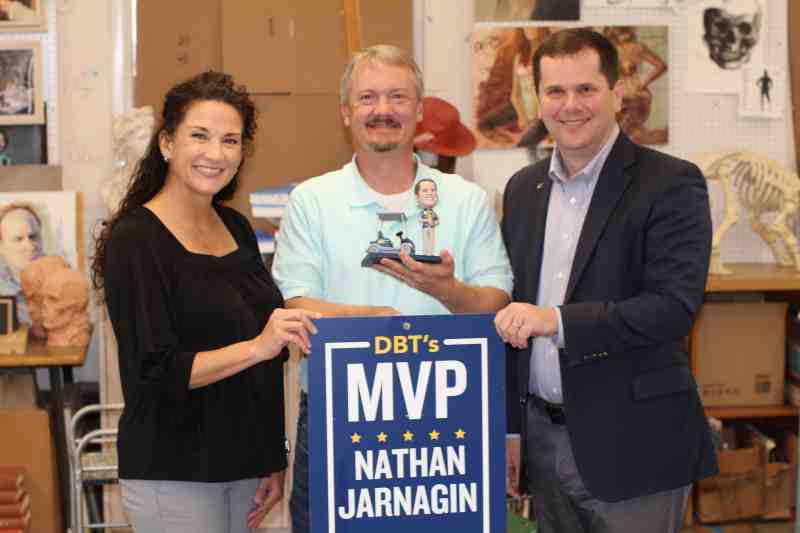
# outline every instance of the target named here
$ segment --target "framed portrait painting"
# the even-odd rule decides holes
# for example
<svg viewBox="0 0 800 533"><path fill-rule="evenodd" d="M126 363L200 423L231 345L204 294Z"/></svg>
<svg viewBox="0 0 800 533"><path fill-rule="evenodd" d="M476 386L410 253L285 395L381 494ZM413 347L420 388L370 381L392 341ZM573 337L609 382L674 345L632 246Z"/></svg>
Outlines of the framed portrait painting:
<svg viewBox="0 0 800 533"><path fill-rule="evenodd" d="M28 125L0 126L0 166L43 164L47 164L46 125Z"/></svg>
<svg viewBox="0 0 800 533"><path fill-rule="evenodd" d="M27 304L21 290L21 274L30 263L43 256L60 256L73 269L82 270L82 261L78 230L79 224L78 193L65 191L49 191L45 192L16 192L0 193L0 295L16 295L20 320L28 323Z"/></svg>
<svg viewBox="0 0 800 533"><path fill-rule="evenodd" d="M0 0L0 32L29 32L46 31L46 18L44 10L44 5L47 0Z"/></svg>
<svg viewBox="0 0 800 533"><path fill-rule="evenodd" d="M35 124L43 124L45 119L43 95L42 56L40 43L36 41L0 41L0 125Z"/></svg>

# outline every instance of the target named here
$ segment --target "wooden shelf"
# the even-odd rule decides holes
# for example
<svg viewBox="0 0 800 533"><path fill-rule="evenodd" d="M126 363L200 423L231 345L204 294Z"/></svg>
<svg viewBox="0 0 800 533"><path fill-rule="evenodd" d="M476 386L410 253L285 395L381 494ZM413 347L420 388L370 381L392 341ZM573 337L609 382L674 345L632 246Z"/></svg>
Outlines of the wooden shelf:
<svg viewBox="0 0 800 533"><path fill-rule="evenodd" d="M709 406L705 407L706 416L722 419L768 418L779 417L794 417L798 416L798 408L791 405L779 405L775 406L745 406L717 407Z"/></svg>
<svg viewBox="0 0 800 533"><path fill-rule="evenodd" d="M732 271L729 275L709 275L706 286L706 292L749 292L780 291L800 291L800 273L788 267L782 267L775 264L751 263L729 263L724 266Z"/></svg>
<svg viewBox="0 0 800 533"><path fill-rule="evenodd" d="M80 347L48 347L45 340L29 335L26 351L22 354L0 354L0 368L7 367L37 367L60 366L79 366L83 364L87 353L88 346Z"/></svg>

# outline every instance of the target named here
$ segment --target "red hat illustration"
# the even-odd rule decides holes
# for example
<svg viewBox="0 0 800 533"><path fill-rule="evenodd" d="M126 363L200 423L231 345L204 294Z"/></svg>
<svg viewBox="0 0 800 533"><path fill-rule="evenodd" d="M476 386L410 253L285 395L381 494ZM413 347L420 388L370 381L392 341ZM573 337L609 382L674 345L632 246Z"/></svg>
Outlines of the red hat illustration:
<svg viewBox="0 0 800 533"><path fill-rule="evenodd" d="M417 123L414 146L419 149L440 155L453 156L466 156L476 148L476 139L470 130L460 122L460 116L458 111L452 104L438 97L424 97L423 102L423 116L421 121Z"/></svg>

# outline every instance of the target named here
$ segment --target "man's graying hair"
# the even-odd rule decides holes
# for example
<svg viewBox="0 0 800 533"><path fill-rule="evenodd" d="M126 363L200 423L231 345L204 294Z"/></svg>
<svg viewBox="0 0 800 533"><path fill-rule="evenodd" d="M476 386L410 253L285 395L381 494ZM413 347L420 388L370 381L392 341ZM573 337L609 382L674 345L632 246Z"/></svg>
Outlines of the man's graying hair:
<svg viewBox="0 0 800 533"><path fill-rule="evenodd" d="M357 71L364 63L375 63L406 68L414 74L417 98L421 102L424 93L423 78L422 72L411 55L402 49L392 45L375 45L355 53L344 71L340 85L340 101L343 106L348 104L353 79Z"/></svg>

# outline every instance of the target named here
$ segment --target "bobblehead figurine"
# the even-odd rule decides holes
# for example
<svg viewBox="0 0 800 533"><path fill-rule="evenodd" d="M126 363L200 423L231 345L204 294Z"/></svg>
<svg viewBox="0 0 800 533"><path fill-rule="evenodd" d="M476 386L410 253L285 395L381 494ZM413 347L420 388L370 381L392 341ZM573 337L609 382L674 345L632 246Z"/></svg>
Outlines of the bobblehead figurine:
<svg viewBox="0 0 800 533"><path fill-rule="evenodd" d="M420 220L422 228L423 240L423 253L426 255L434 255L435 240L436 227L439 223L439 217L433 209L438 202L438 192L436 183L432 180L428 179L421 179L415 186L414 190L418 205L422 210L420 213Z"/></svg>
<svg viewBox="0 0 800 533"><path fill-rule="evenodd" d="M366 250L366 254L361 263L362 267L369 267L377 263L384 258L400 261L400 253L404 252L417 261L436 264L441 263L441 256L429 254L417 254L414 242L408 237L407 226L407 216L401 212L393 213L378 213L378 225L377 236L375 240L370 241ZM397 229L395 235L399 243L397 247L389 236L383 233L385 223ZM432 209L428 209L432 215L431 221L434 225L438 223L438 218ZM436 185L432 181L433 187L433 200L431 205L436 205ZM415 187L415 194L419 195L418 187ZM418 183L431 180L422 180Z"/></svg>

